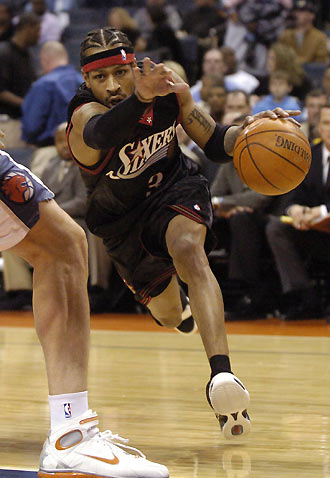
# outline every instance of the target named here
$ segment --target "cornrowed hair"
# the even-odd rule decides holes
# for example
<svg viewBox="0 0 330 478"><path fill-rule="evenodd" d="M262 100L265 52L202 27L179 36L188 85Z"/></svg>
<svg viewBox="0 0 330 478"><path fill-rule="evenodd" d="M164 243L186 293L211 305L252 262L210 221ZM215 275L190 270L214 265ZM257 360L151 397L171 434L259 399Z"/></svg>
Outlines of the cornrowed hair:
<svg viewBox="0 0 330 478"><path fill-rule="evenodd" d="M124 33L119 30L109 27L105 27L100 29L95 29L88 32L85 38L82 42L80 46L80 59L86 58L86 51L90 48L97 48L97 47L105 49L109 47L113 47L118 44L129 47L132 47L132 44Z"/></svg>

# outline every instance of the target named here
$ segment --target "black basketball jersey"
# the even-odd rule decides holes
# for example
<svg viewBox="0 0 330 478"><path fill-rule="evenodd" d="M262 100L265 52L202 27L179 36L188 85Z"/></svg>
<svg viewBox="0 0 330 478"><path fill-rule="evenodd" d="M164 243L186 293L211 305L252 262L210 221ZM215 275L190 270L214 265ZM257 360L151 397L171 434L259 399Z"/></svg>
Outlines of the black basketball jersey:
<svg viewBox="0 0 330 478"><path fill-rule="evenodd" d="M176 127L180 121L180 105L176 94L170 94L164 97L157 97L147 108L145 112L136 125L134 132L130 132L126 139L109 151L102 151L100 161L91 167L86 167L79 162L79 158L74 158L80 167L82 176L88 191L88 208L86 221L91 231L101 236L111 233L121 233L128 228L129 224L139 219L141 215L153 210L159 196L167 191L170 186L183 177L196 174L199 169L197 165L182 154L176 138ZM71 118L75 109L85 103L97 100L84 85L70 103L68 123L71 129Z"/></svg>

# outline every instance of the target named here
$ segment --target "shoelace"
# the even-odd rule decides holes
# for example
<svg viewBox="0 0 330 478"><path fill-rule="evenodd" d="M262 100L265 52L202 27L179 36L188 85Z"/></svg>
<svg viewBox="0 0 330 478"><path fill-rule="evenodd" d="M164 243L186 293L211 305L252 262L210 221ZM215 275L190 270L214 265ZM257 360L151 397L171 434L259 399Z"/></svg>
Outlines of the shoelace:
<svg viewBox="0 0 330 478"><path fill-rule="evenodd" d="M119 447L124 453L129 454L126 450L129 450L137 453L136 458L140 458L141 456L144 460L146 457L141 451L134 447L127 445L130 439L123 438L117 434L113 434L111 430L107 430L101 433L95 425L88 430L88 434L89 434L91 438L97 438L102 445L107 445Z"/></svg>

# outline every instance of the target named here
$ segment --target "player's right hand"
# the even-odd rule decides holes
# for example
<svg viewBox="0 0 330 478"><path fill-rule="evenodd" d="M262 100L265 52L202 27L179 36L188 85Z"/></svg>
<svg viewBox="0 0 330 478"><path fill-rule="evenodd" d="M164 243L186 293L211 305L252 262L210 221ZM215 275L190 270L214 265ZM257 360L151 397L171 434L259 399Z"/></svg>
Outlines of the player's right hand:
<svg viewBox="0 0 330 478"><path fill-rule="evenodd" d="M181 93L190 87L184 82L178 82L173 79L172 71L162 63L156 64L150 60L147 56L143 61L142 69L138 67L133 68L133 72L135 81L136 94L141 101L150 102L157 96L165 96L171 93Z"/></svg>

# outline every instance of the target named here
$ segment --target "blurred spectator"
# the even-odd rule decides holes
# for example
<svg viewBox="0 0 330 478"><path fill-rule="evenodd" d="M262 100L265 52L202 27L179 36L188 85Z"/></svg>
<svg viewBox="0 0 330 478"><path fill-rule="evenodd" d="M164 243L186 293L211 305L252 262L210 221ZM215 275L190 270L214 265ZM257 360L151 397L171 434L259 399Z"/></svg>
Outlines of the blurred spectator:
<svg viewBox="0 0 330 478"><path fill-rule="evenodd" d="M217 163L210 161L205 155L204 151L195 143L191 139L180 124L176 128L178 141L179 142L180 148L184 155L188 157L194 161L199 165L201 174L211 183L213 180L218 169L220 165Z"/></svg>
<svg viewBox="0 0 330 478"><path fill-rule="evenodd" d="M226 28L223 45L231 48L235 51L237 60L238 68L241 70L247 71L257 77L263 75L265 70L267 51L267 47L262 43L255 41L255 37L248 32L247 26L243 24L237 12L238 11L233 11L229 17L226 24Z"/></svg>
<svg viewBox="0 0 330 478"><path fill-rule="evenodd" d="M146 0L145 6L138 9L134 15L135 20L137 21L138 27L141 33L143 32L143 36L147 39L151 34L153 27L150 17L147 11L147 7L155 5L163 7L165 9L167 24L175 31L179 30L182 24L182 20L178 10L176 6L172 4L168 4L165 0Z"/></svg>
<svg viewBox="0 0 330 478"><path fill-rule="evenodd" d="M306 95L312 87L311 83L308 79L304 70L298 59L297 54L293 48L277 41L276 43L272 44L268 51L267 58L267 66L265 74L260 80L260 86L253 92L257 95L262 96L268 94L269 75L273 72L277 70L287 71L289 73L291 82L293 87L290 95L297 97L299 100L304 101ZM289 64L291 68L287 68Z"/></svg>
<svg viewBox="0 0 330 478"><path fill-rule="evenodd" d="M266 231L268 240L273 253L280 278L285 301L284 317L289 320L325 316L325 311L312 279L309 274L308 264L315 262L323 264L329 260L330 240L330 234L311 229L310 228L314 221L327 215L330 211L330 182L329 169L330 147L330 103L321 107L319 123L318 127L323 141L312 148L312 160L310 169L304 181L288 195L288 207L287 212L292 219L292 225L284 223L277 219L273 219L267 226Z"/></svg>
<svg viewBox="0 0 330 478"><path fill-rule="evenodd" d="M239 89L244 91L249 94L253 92L257 88L259 84L259 80L254 76L246 71L237 69L237 64L235 52L233 49L227 46L220 47L221 54L222 53L225 66L225 82L227 91Z"/></svg>
<svg viewBox="0 0 330 478"><path fill-rule="evenodd" d="M305 107L303 113L303 117L307 116L306 120L302 122L301 129L304 133L310 142L319 137L318 125L320 112L321 107L327 103L327 96L322 90L318 89L314 89L309 92L306 97L305 102Z"/></svg>
<svg viewBox="0 0 330 478"><path fill-rule="evenodd" d="M197 37L199 45L201 46L201 50L204 51L209 48L222 44L224 35L226 18L223 16L222 12L217 5L217 0L194 0L194 7L185 13L182 28L182 30ZM214 45L214 35L216 40Z"/></svg>
<svg viewBox="0 0 330 478"><path fill-rule="evenodd" d="M322 79L322 88L326 95L327 95L328 101L330 101L330 66L325 69Z"/></svg>
<svg viewBox="0 0 330 478"><path fill-rule="evenodd" d="M43 76L34 82L24 99L22 107L22 137L26 142L40 147L54 144L54 136L57 126L64 121L66 121L68 104L78 88L83 81L81 74L77 72L73 66L68 64L68 54L63 44L56 41L44 42L40 52L40 62L43 72Z"/></svg>
<svg viewBox="0 0 330 478"><path fill-rule="evenodd" d="M36 14L40 18L41 28L39 42L41 44L47 41L60 41L62 33L64 28L59 19L55 14L50 12L47 8L46 0L31 0L32 12Z"/></svg>
<svg viewBox="0 0 330 478"><path fill-rule="evenodd" d="M224 82L222 79L218 79L218 81L216 81L211 85L208 93L206 102L208 106L208 111L211 116L217 123L221 123L223 118L225 106L226 98L226 94L227 94Z"/></svg>
<svg viewBox="0 0 330 478"><path fill-rule="evenodd" d="M312 0L296 0L294 8L295 20L295 24L294 28L287 28L279 38L279 41L290 47L294 48L298 56L299 62L303 64L313 62L328 63L329 57L326 34L313 26L315 18L316 6Z"/></svg>
<svg viewBox="0 0 330 478"><path fill-rule="evenodd" d="M36 77L32 56L30 55L29 48L38 43L40 31L40 22L39 17L31 13L24 13L19 18L16 26L14 35L10 41L5 41L0 43L0 60L1 64L0 75L0 115L6 115L1 118L0 128L4 131L6 138L6 147L9 148L22 146L26 144L21 140L21 108L23 99Z"/></svg>
<svg viewBox="0 0 330 478"><path fill-rule="evenodd" d="M289 95L292 90L292 85L289 76L288 72L278 70L280 71L275 71L270 75L269 84L269 88L270 94L265 97L256 103L252 109L252 114L255 114L265 110L272 109L279 107L288 110L301 110L300 106L297 100L293 96ZM301 119L301 115L295 117L299 120Z"/></svg>
<svg viewBox="0 0 330 478"><path fill-rule="evenodd" d="M169 68L176 72L187 84L188 82L188 80L186 72L183 66L177 62L176 62L172 60L165 60L163 63Z"/></svg>
<svg viewBox="0 0 330 478"><path fill-rule="evenodd" d="M238 13L240 21L247 27L247 40L250 44L250 48L253 50L255 44L259 43L264 45L268 48L277 39L280 32L284 29L286 20L290 9L285 4L275 0L254 0L242 2L238 8Z"/></svg>
<svg viewBox="0 0 330 478"><path fill-rule="evenodd" d="M160 5L147 5L147 11L152 23L152 30L148 37L146 50L166 50L161 56L161 62L165 59L171 59L184 66L184 57L180 42L176 36L172 28L168 25L165 7Z"/></svg>
<svg viewBox="0 0 330 478"><path fill-rule="evenodd" d="M85 229L84 217L85 215L87 194L78 167L72 160L66 139L66 124L65 122L58 125L55 132L55 136L54 140L57 152L57 155L51 159L40 178L54 193L56 202L60 205L62 209L74 219Z"/></svg>
<svg viewBox="0 0 330 478"><path fill-rule="evenodd" d="M179 124L176 129L177 137L180 148L183 154L191 159L201 166L201 162L199 153L199 149L197 145L191 139L188 135L183 128L181 124Z"/></svg>
<svg viewBox="0 0 330 478"><path fill-rule="evenodd" d="M46 4L47 10L52 13L56 14L62 31L69 25L70 21L70 12L76 5L76 0L46 0ZM25 11L32 11L32 3L30 0L25 6Z"/></svg>
<svg viewBox="0 0 330 478"><path fill-rule="evenodd" d="M201 79L200 97L200 101L195 103L208 113L210 112L210 106L208 102L208 98L212 87L217 86L224 87L224 80L221 75L213 74L204 74Z"/></svg>
<svg viewBox="0 0 330 478"><path fill-rule="evenodd" d="M205 52L203 57L202 64L202 75L217 75L220 77L224 76L225 69L225 65L223 60L223 56L219 48L211 48ZM201 101L201 93L202 81L200 78L191 88L191 93L195 102Z"/></svg>
<svg viewBox="0 0 330 478"><path fill-rule="evenodd" d="M70 24L70 12L76 5L76 0L47 0L47 6L50 11L56 14L60 25L62 33L66 27Z"/></svg>
<svg viewBox="0 0 330 478"><path fill-rule="evenodd" d="M146 50L146 42L142 38L136 20L132 17L127 9L122 7L114 7L109 10L107 18L107 25L111 27L119 30L125 33L131 42L136 52L137 51Z"/></svg>
<svg viewBox="0 0 330 478"><path fill-rule="evenodd" d="M245 91L241 90L233 90L235 91L228 92L226 96L224 115L222 121L222 125L229 125L235 123L238 117L243 116L251 115L250 97Z"/></svg>
<svg viewBox="0 0 330 478"><path fill-rule="evenodd" d="M233 48L237 55L238 68L247 72L259 78L264 74L266 63L267 52L269 45L275 41L280 33L284 28L289 9L285 5L277 0L255 0L249 1L241 2L236 9L237 15L232 15L231 19L228 23L225 40L225 45Z"/></svg>
<svg viewBox="0 0 330 478"><path fill-rule="evenodd" d="M8 4L4 3L0 3L0 42L2 41L6 41L11 39L14 33L14 28L12 20L12 11Z"/></svg>

